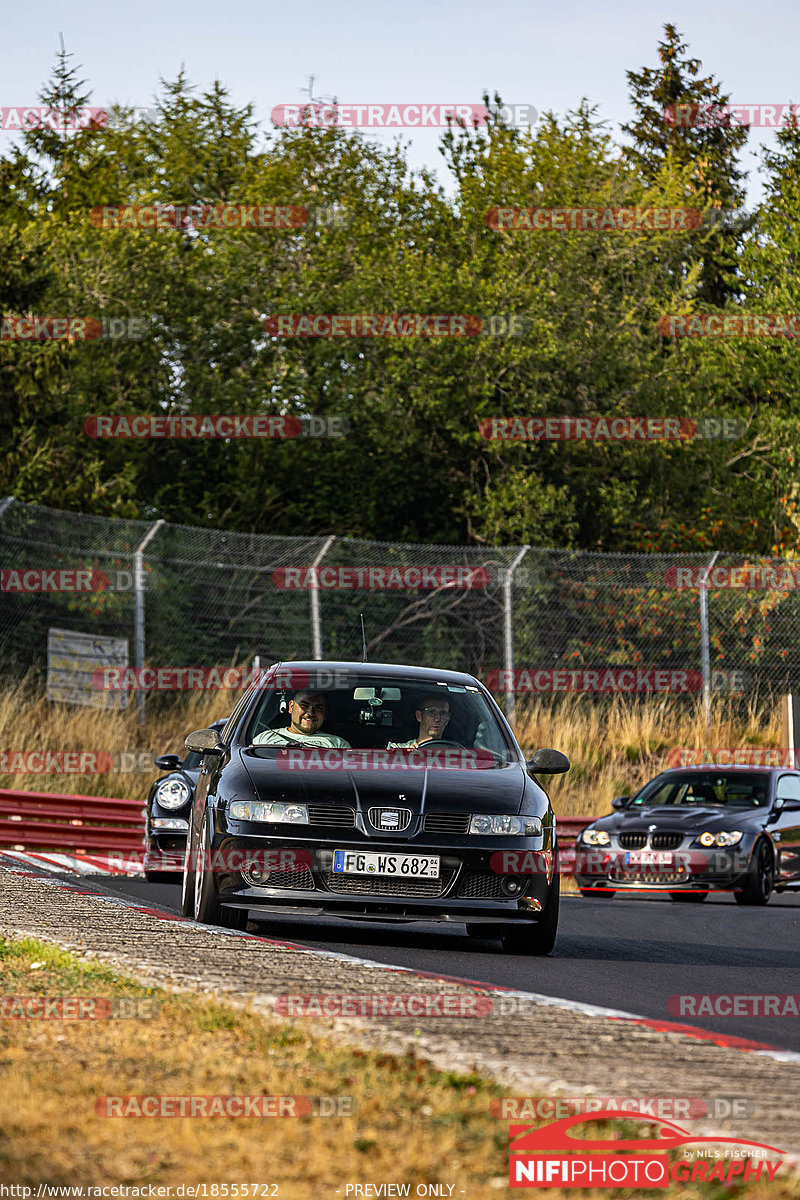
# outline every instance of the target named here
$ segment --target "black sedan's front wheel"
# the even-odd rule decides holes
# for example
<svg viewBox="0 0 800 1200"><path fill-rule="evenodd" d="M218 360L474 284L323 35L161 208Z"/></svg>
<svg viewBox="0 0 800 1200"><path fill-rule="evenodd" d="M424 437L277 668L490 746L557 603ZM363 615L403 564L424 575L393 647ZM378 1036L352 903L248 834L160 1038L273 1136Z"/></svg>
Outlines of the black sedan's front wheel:
<svg viewBox="0 0 800 1200"><path fill-rule="evenodd" d="M245 930L248 919L247 909L227 908L220 904L219 898L214 884L213 873L210 867L211 851L207 812L203 819L192 886L193 908L192 915L197 922L229 928Z"/></svg>
<svg viewBox="0 0 800 1200"><path fill-rule="evenodd" d="M774 888L774 860L772 850L767 840L762 837L755 847L746 879L743 887L734 891L734 898L738 904L750 906L764 906L768 903Z"/></svg>

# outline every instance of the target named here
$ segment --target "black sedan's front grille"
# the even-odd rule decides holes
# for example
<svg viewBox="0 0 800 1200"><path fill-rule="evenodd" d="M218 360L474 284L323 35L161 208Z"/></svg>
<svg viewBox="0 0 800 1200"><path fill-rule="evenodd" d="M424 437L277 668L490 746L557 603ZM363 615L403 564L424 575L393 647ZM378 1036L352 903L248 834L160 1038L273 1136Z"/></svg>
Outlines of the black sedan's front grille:
<svg viewBox="0 0 800 1200"><path fill-rule="evenodd" d="M439 879L427 879L403 877L388 877L369 875L349 875L327 872L323 876L326 885L330 891L341 894L358 895L434 898L442 896L452 881L456 868L443 866Z"/></svg>
<svg viewBox="0 0 800 1200"><path fill-rule="evenodd" d="M621 847L627 849L640 849L647 845L647 832L632 832L630 833L623 833L619 834L619 842Z"/></svg>
<svg viewBox="0 0 800 1200"><path fill-rule="evenodd" d="M271 872L264 884L260 886L301 890L315 890L315 884L313 874L308 866L301 869L292 871L279 871Z"/></svg>
<svg viewBox="0 0 800 1200"><path fill-rule="evenodd" d="M465 813L441 811L442 812L429 812L425 815L423 827L425 832L461 835L468 834L470 822L470 813Z"/></svg>
<svg viewBox="0 0 800 1200"><path fill-rule="evenodd" d="M664 832L662 833L652 833L650 841L651 847L655 849L670 850L678 848L682 843L685 836L679 832Z"/></svg>
<svg viewBox="0 0 800 1200"><path fill-rule="evenodd" d="M339 827L355 827L355 810L348 806L328 804L308 804L308 811L309 824L320 824Z"/></svg>

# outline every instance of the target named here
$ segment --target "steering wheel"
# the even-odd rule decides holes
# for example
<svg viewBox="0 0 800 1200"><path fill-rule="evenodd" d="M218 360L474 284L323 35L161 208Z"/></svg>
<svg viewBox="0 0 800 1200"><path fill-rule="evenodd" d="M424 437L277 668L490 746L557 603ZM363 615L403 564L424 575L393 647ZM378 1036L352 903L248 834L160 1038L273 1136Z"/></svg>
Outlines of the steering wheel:
<svg viewBox="0 0 800 1200"><path fill-rule="evenodd" d="M453 740L441 738L435 738L433 739L429 739L423 742L419 743L416 749L421 749L430 746L437 745L441 745L467 749L463 744Z"/></svg>

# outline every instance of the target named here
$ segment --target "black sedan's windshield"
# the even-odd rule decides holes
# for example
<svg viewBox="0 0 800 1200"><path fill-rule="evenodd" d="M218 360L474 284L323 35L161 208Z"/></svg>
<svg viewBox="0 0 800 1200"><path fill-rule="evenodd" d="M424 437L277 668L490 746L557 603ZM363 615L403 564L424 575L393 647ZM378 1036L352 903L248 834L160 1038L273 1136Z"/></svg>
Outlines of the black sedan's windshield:
<svg viewBox="0 0 800 1200"><path fill-rule="evenodd" d="M768 775L736 771L724 771L694 772L651 781L633 800L630 807L651 806L705 807L709 806L741 809L764 807L768 804Z"/></svg>
<svg viewBox="0 0 800 1200"><path fill-rule="evenodd" d="M314 688L312 679L306 689L265 688L245 730L244 740L254 746L347 746L360 750L407 750L448 745L487 752L504 762L515 760L516 754L484 696L475 686L425 682L354 673L345 679L339 676L334 687Z"/></svg>

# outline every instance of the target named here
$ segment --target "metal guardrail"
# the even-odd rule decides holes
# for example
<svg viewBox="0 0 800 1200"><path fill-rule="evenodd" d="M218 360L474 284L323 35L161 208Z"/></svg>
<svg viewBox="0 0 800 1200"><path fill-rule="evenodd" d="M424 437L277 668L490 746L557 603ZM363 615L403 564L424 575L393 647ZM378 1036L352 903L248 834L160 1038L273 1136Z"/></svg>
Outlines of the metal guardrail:
<svg viewBox="0 0 800 1200"><path fill-rule="evenodd" d="M20 850L56 849L66 853L95 850L114 851L141 850L144 838L144 808L141 801L103 797L0 789L0 846Z"/></svg>
<svg viewBox="0 0 800 1200"><path fill-rule="evenodd" d="M141 849L143 845L145 809L141 801L104 797L0 789L0 846L17 850L56 849L66 853L93 850L113 851ZM574 853L572 846L580 831L594 819L590 817L568 817L557 820L563 868Z"/></svg>

